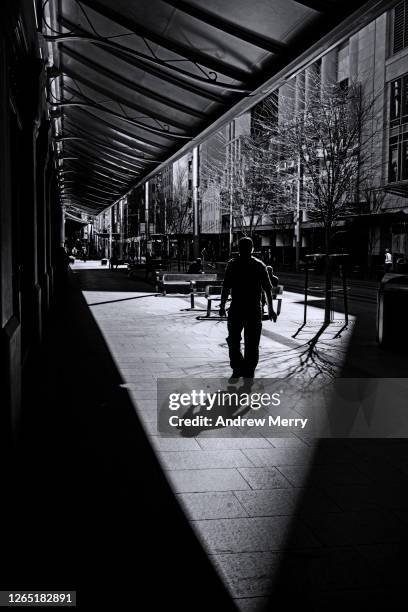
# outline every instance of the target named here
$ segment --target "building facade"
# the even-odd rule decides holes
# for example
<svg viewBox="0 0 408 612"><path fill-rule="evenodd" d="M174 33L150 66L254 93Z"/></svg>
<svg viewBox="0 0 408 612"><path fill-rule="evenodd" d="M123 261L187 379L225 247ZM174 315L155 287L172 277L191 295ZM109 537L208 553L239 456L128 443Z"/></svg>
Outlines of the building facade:
<svg viewBox="0 0 408 612"><path fill-rule="evenodd" d="M323 88L332 82L345 89L353 83L359 83L363 95L372 100L375 131L371 142L370 168L364 172L365 180L359 185L354 209L340 220L336 248L349 253L356 271L376 269L381 266L384 249L390 247L396 264L408 256L408 199L408 0L403 0L357 32L343 38L328 51L269 95L278 109L278 122L297 113L301 104L305 104L317 79ZM183 258L192 259L193 209L193 154L188 153L174 162L167 164L143 186L130 193L127 200L113 206L109 223L105 211L95 222L95 233L105 253L113 238L122 245L132 244L139 257L148 249L163 257L177 257L177 250L183 249ZM200 249L210 250L212 259L227 259L239 235L246 231L245 221L249 214L245 202L238 205L233 199L240 182L245 182L245 140L256 136L256 116L263 101L235 119L199 145L199 167L197 223L200 239ZM293 203L292 210L280 211L274 209L274 202L256 217L256 227L253 233L257 251L283 265L293 266L296 258L323 249L321 228L309 216L307 199L302 192L296 202L298 177L295 172L292 184L288 186ZM123 257L129 251L129 247L120 246Z"/></svg>

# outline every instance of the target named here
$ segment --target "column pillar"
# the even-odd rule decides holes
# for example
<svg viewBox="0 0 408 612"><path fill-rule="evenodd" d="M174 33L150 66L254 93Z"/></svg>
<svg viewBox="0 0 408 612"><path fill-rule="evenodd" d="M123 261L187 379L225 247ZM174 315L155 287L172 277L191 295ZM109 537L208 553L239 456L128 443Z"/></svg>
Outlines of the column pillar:
<svg viewBox="0 0 408 612"><path fill-rule="evenodd" d="M66 206L62 204L61 209L61 216L60 235L60 246L64 246L66 237L65 234L65 214Z"/></svg>
<svg viewBox="0 0 408 612"><path fill-rule="evenodd" d="M349 43L349 64L350 78L351 82L356 82L358 79L358 75L359 69L358 71L359 51L359 37L357 33L350 38Z"/></svg>
<svg viewBox="0 0 408 612"><path fill-rule="evenodd" d="M305 100L305 73L303 72L296 75L295 96L295 104L294 106L295 114L298 115L304 110Z"/></svg>
<svg viewBox="0 0 408 612"><path fill-rule="evenodd" d="M306 107L309 103L313 103L313 99L314 99L317 92L320 91L321 80L321 76L319 76L318 67L316 63L306 68L305 73L305 101Z"/></svg>
<svg viewBox="0 0 408 612"><path fill-rule="evenodd" d="M322 91L328 86L336 83L337 79L337 50L332 50L322 57L321 64L321 81Z"/></svg>
<svg viewBox="0 0 408 612"><path fill-rule="evenodd" d="M27 151L27 163L30 167L31 181L28 181L26 193L27 197L26 203L31 209L29 218L32 224L29 248L31 246L30 252L28 253L27 264L29 276L28 281L31 281L32 305L33 344L37 345L41 342L42 334L42 292L39 280L39 216L38 212L37 175L37 140L39 132L39 122L35 120L32 127L32 132L27 134L30 139L31 150Z"/></svg>
<svg viewBox="0 0 408 612"><path fill-rule="evenodd" d="M53 263L52 240L53 225L52 224L52 209L51 211L53 192L53 172L51 152L50 147L48 147L47 160L47 164L45 170L45 208L46 230L46 266L49 282L49 298L51 303L54 293L54 272Z"/></svg>
<svg viewBox="0 0 408 612"><path fill-rule="evenodd" d="M302 212L301 207L303 199L303 170L299 154L296 161L297 167L296 201L294 222L295 220L295 259L296 271L299 271L300 267L301 241L301 226ZM303 121L305 106L305 97L306 93L305 89L306 85L305 80L305 71L297 75L296 80L295 109L295 115L298 117L299 121Z"/></svg>
<svg viewBox="0 0 408 612"><path fill-rule="evenodd" d="M145 225L146 243L149 237L149 181L147 180L145 184ZM146 250L147 248L147 243L146 245Z"/></svg>
<svg viewBox="0 0 408 612"><path fill-rule="evenodd" d="M199 153L197 145L193 150L192 179L193 210L193 244L194 258L198 258L200 254L200 247L199 224Z"/></svg>
<svg viewBox="0 0 408 612"><path fill-rule="evenodd" d="M45 323L46 318L50 305L50 294L49 279L47 265L47 187L46 183L48 174L47 170L48 166L48 125L43 121L39 129L37 144L37 210L38 254L38 276L42 294L42 307L43 323Z"/></svg>

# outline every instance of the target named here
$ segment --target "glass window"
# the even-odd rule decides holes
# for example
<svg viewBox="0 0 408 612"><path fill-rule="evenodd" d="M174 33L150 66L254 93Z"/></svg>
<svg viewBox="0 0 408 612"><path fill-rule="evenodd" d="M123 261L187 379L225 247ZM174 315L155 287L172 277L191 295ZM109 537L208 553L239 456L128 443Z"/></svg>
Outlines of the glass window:
<svg viewBox="0 0 408 612"><path fill-rule="evenodd" d="M406 77L403 79L402 90L402 98L401 105L402 115L404 116L403 121L404 123L408 122L408 76L404 76Z"/></svg>
<svg viewBox="0 0 408 612"><path fill-rule="evenodd" d="M408 75L390 83L390 122L392 129L392 136L389 143L389 168L388 177L389 183L408 179L407 143L408 137L407 127L408 121Z"/></svg>
<svg viewBox="0 0 408 612"><path fill-rule="evenodd" d="M408 178L408 141L404 141L402 144L402 149L401 170L401 180L407 180Z"/></svg>
<svg viewBox="0 0 408 612"><path fill-rule="evenodd" d="M389 175L388 179L390 183L398 181L398 144L390 145L389 156Z"/></svg>
<svg viewBox="0 0 408 612"><path fill-rule="evenodd" d="M391 85L390 108L390 117L391 121L399 118L401 113L401 78L392 82Z"/></svg>
<svg viewBox="0 0 408 612"><path fill-rule="evenodd" d="M408 46L408 0L404 0L395 6L394 11L393 36L393 54L397 53L403 49Z"/></svg>

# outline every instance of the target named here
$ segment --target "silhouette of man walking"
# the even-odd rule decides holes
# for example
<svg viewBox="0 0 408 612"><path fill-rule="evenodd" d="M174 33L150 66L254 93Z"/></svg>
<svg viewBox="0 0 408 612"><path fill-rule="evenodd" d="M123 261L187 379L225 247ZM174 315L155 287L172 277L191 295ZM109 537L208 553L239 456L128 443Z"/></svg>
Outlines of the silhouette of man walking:
<svg viewBox="0 0 408 612"><path fill-rule="evenodd" d="M244 237L239 240L239 257L228 262L223 284L220 307L220 316L225 316L225 304L231 292L231 304L228 314L228 340L230 364L233 371L230 379L247 378L253 378L259 358L259 345L262 327L262 297L264 291L267 299L269 318L276 323L277 316L273 309L272 296L272 285L265 264L258 259L252 256L253 248L252 238ZM242 330L244 334L244 356L241 352L241 342Z"/></svg>

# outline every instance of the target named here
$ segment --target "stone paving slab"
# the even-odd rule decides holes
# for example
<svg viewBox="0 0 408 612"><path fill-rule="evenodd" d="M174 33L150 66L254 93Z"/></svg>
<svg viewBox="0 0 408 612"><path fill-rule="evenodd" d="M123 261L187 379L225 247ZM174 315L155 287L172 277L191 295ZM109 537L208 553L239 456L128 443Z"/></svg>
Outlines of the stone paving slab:
<svg viewBox="0 0 408 612"><path fill-rule="evenodd" d="M261 448L243 449L244 453L255 467L279 466L296 465L304 465L312 459L313 455L313 450L305 447L302 449L290 447L284 448Z"/></svg>
<svg viewBox="0 0 408 612"><path fill-rule="evenodd" d="M236 603L238 607L241 612L263 612L267 609L268 603L268 597L252 597L250 598L236 598ZM230 589L233 593L237 593L237 589L235 586L235 582L231 581ZM238 576L238 579L241 584L247 581L245 577Z"/></svg>
<svg viewBox="0 0 408 612"><path fill-rule="evenodd" d="M334 464L329 465L317 465L313 467L313 471L309 472L308 466L294 466L287 465L278 467L281 474L295 487L303 487L308 478L314 486L326 486L338 484L349 485L369 484L369 478L352 465Z"/></svg>
<svg viewBox="0 0 408 612"><path fill-rule="evenodd" d="M211 553L270 551L281 551L289 546L299 548L319 547L320 544L306 525L296 524L295 532L291 531L291 526L287 516L275 516L273 517L262 517L227 519L193 521L198 533L207 550Z"/></svg>
<svg viewBox="0 0 408 612"><path fill-rule="evenodd" d="M200 447L204 450L224 450L240 449L242 450L247 449L270 448L271 445L267 438L239 437L232 437L228 439L224 437L220 438L207 438L199 437L197 441Z"/></svg>
<svg viewBox="0 0 408 612"><path fill-rule="evenodd" d="M287 447L296 448L300 448L304 449L305 446L307 446L304 441L296 437L283 437L279 438L265 438L274 448L289 448Z"/></svg>
<svg viewBox="0 0 408 612"><path fill-rule="evenodd" d="M154 447L158 452L165 451L199 451L203 448L201 446L195 438L167 438L159 436L155 436L151 441Z"/></svg>
<svg viewBox="0 0 408 612"><path fill-rule="evenodd" d="M277 468L273 467L252 467L248 468L242 468L239 470L241 474L253 489L264 489L291 488L291 484Z"/></svg>
<svg viewBox="0 0 408 612"><path fill-rule="evenodd" d="M276 489L272 496L268 490L258 491L237 491L236 496L246 510L249 516L256 517L269 516L290 515L294 512L296 504L296 496L293 492L286 489Z"/></svg>
<svg viewBox="0 0 408 612"><path fill-rule="evenodd" d="M189 470L211 468L233 468L246 467L252 465L250 460L239 450L207 451L201 450L201 452L190 451L168 452L162 452L158 455L163 465L164 469L170 470L191 469Z"/></svg>
<svg viewBox="0 0 408 612"><path fill-rule="evenodd" d="M247 482L236 469L231 468L229 469L206 469L184 470L176 470L168 473L171 478L171 483L175 492L181 493L184 492L200 492L223 491L235 491L249 489L250 487Z"/></svg>
<svg viewBox="0 0 408 612"><path fill-rule="evenodd" d="M249 515L237 497L237 492L205 492L203 493L191 493L179 494L178 498L182 503L189 513L190 517L194 520L213 519L223 519L245 517Z"/></svg>
<svg viewBox="0 0 408 612"><path fill-rule="evenodd" d="M243 599L248 598L260 598L263 596L267 596L272 585L272 568L278 569L282 557L278 553L264 552L251 553L245 552L239 553L225 553L217 554L212 557L216 565L224 577L231 591L238 597ZM240 610L256 610L255 603L259 606L265 603L265 599L256 601L240 601Z"/></svg>

